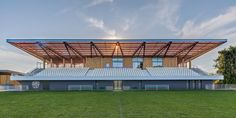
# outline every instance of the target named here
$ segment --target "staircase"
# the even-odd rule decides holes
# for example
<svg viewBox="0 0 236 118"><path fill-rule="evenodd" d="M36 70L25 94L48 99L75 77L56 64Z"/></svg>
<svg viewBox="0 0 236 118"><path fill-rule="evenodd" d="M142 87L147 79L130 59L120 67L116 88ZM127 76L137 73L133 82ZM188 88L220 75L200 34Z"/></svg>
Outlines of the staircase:
<svg viewBox="0 0 236 118"><path fill-rule="evenodd" d="M29 72L25 75L29 76L33 76L42 71L43 70L45 69L40 68L36 68L34 69L30 72Z"/></svg>
<svg viewBox="0 0 236 118"><path fill-rule="evenodd" d="M200 74L201 75L207 76L208 74L208 73L198 68L191 68L191 70L195 71L195 72Z"/></svg>

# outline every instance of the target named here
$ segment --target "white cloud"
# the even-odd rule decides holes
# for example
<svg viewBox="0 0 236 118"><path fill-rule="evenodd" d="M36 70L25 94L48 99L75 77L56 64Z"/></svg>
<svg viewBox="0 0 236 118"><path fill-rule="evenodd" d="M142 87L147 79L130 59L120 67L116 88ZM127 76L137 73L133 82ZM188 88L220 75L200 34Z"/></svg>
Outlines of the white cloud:
<svg viewBox="0 0 236 118"><path fill-rule="evenodd" d="M149 4L141 8L142 11L151 12L149 20L152 20L148 23L150 28L156 27L157 25L161 25L165 27L169 30L173 32L178 31L178 27L177 29L176 24L179 18L179 14L178 14L180 7L181 0L175 0L177 1L169 0L158 0L157 3L153 4Z"/></svg>
<svg viewBox="0 0 236 118"><path fill-rule="evenodd" d="M213 66L215 63L213 60L217 58L218 52L217 54L218 51L231 45L236 45L236 40L235 42L236 34L236 28L234 23L236 22L236 6L232 7L231 7L223 13L202 22L198 22L190 20L186 21L181 30L177 33L180 37L185 38L224 38L228 39L228 42L222 46L221 46L202 56L201 57L194 60L193 64L196 64L204 68L210 72L215 72L215 70Z"/></svg>
<svg viewBox="0 0 236 118"><path fill-rule="evenodd" d="M106 26L105 25L103 20L99 20L95 18L88 18L87 20L90 24L91 27L94 27L99 29L106 33L107 35L112 36L116 36L116 30L112 29L111 29Z"/></svg>
<svg viewBox="0 0 236 118"><path fill-rule="evenodd" d="M125 23L125 24L122 28L123 31L127 31L130 27L129 23Z"/></svg>
<svg viewBox="0 0 236 118"><path fill-rule="evenodd" d="M157 10L157 15L156 13L157 20L161 21L161 23L167 27L167 29L171 30L172 31L176 31L178 30L176 26L176 24L179 18L178 13L180 6L180 1L172 3L174 2L170 0L160 0L159 3Z"/></svg>
<svg viewBox="0 0 236 118"><path fill-rule="evenodd" d="M125 31L126 31L130 29L134 24L135 26L135 23L136 17L132 17L124 19L124 25L121 25L122 29L120 30Z"/></svg>
<svg viewBox="0 0 236 118"><path fill-rule="evenodd" d="M181 31L178 33L181 37L186 38L197 38L206 36L221 29L230 24L236 22L236 6L230 8L223 14L217 15L219 16L213 17L214 18L198 23L193 22L195 21L190 20L185 23Z"/></svg>
<svg viewBox="0 0 236 118"><path fill-rule="evenodd" d="M99 5L105 3L111 3L115 0L93 0L91 3L86 6L87 7L91 7Z"/></svg>
<svg viewBox="0 0 236 118"><path fill-rule="evenodd" d="M68 8L64 8L55 13L56 16L60 16L61 15L66 14L71 11L75 9L72 7L66 7Z"/></svg>
<svg viewBox="0 0 236 118"><path fill-rule="evenodd" d="M66 14L70 12L72 12L72 13L77 11L81 11L80 7L81 8L86 8L84 9L91 7L92 7L106 3L113 3L114 0L89 0L89 3L81 7L81 1L79 1L73 2L73 5L71 6L66 7L62 9L55 13L55 15L59 16L60 15Z"/></svg>

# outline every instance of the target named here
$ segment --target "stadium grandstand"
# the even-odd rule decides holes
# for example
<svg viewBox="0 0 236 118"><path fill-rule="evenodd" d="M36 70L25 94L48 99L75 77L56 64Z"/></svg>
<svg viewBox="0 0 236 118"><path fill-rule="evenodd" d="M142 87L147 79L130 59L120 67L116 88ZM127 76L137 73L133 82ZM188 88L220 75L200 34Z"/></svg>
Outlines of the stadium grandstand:
<svg viewBox="0 0 236 118"><path fill-rule="evenodd" d="M210 75L198 68L193 68L191 62L195 59L219 46L227 41L226 39L125 39L119 40L97 39L7 39L7 42L16 47L26 52L42 61L42 68L37 68L25 75L11 76L11 80L18 81L21 85L28 86L29 90L140 90L191 89L204 89L207 84L211 84L216 80L222 80L224 76L218 75Z"/></svg>

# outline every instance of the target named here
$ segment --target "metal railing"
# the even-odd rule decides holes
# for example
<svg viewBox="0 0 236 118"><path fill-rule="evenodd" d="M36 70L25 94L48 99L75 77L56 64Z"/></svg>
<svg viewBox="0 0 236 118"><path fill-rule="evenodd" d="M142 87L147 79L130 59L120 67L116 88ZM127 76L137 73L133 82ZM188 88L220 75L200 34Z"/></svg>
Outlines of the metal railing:
<svg viewBox="0 0 236 118"><path fill-rule="evenodd" d="M206 86L205 84L205 89L208 90L236 90L236 84L207 84Z"/></svg>
<svg viewBox="0 0 236 118"><path fill-rule="evenodd" d="M145 85L145 90L169 90L169 88L170 90L169 85Z"/></svg>
<svg viewBox="0 0 236 118"><path fill-rule="evenodd" d="M84 90L91 91L93 90L93 85L68 85L68 90L71 91L77 91L75 90L82 91Z"/></svg>
<svg viewBox="0 0 236 118"><path fill-rule="evenodd" d="M29 86L27 85L0 85L0 91L25 91L29 90Z"/></svg>

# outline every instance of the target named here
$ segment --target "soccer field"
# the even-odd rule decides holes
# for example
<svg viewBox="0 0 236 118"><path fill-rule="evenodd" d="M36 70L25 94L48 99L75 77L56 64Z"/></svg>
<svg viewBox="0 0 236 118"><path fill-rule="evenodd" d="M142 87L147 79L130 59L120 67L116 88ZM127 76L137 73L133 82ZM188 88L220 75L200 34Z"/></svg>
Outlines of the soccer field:
<svg viewBox="0 0 236 118"><path fill-rule="evenodd" d="M214 118L236 118L236 91L135 91L130 91L128 92L14 92L0 93L0 118L6 118L10 117L17 118L87 118Z"/></svg>

